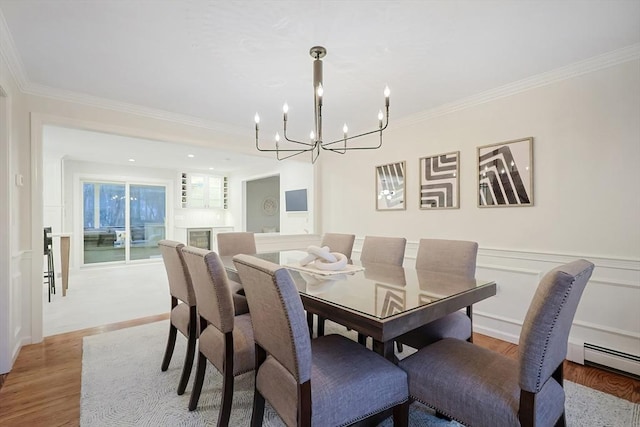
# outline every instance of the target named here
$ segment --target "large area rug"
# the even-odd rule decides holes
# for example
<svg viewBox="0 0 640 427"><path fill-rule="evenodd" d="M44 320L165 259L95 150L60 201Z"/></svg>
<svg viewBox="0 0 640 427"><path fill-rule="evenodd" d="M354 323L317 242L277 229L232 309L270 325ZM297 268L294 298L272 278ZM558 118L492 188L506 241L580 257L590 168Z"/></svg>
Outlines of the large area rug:
<svg viewBox="0 0 640 427"><path fill-rule="evenodd" d="M168 333L168 320L84 338L83 349L81 402L81 426L88 427L113 426L216 426L220 400L222 376L209 364L197 411L189 412L187 408L195 372L195 364L187 391L183 396L177 396L176 391L187 341L179 333L173 358L167 372L161 372L160 367ZM567 393L566 411L568 426L614 426L627 427L640 425L640 405L571 382L565 381ZM253 389L253 374L249 373L236 378L230 426L249 426ZM410 426L460 426L456 423L437 419L425 406L415 403L411 405ZM263 426L284 426L276 413L267 406ZM392 426L392 419L387 419L380 426ZM343 332L345 328L338 328L336 332ZM333 332L328 325L328 333Z"/></svg>

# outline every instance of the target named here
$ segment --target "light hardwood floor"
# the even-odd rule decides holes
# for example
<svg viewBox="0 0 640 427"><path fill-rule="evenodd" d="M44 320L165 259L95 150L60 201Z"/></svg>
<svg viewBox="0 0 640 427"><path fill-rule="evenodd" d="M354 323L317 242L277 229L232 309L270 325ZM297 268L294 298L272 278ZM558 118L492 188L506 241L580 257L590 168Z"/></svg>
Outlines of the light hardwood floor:
<svg viewBox="0 0 640 427"><path fill-rule="evenodd" d="M79 426L82 359L82 340L84 336L92 335L167 319L169 314L164 314L47 337L43 343L26 346L22 349L13 369L6 377L0 392L0 426ZM635 402L640 404L640 381L621 375L592 367L584 366L565 361L565 379ZM511 357L517 357L517 346L509 343L474 333L474 343L489 348Z"/></svg>

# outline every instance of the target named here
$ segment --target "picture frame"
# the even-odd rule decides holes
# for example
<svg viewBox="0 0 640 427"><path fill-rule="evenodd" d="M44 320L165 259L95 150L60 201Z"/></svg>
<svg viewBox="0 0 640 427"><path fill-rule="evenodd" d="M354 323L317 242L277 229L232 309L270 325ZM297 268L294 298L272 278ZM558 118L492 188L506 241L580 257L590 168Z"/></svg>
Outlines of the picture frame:
<svg viewBox="0 0 640 427"><path fill-rule="evenodd" d="M420 158L419 161L420 179L419 186L419 205L420 209L428 210L435 209L457 209L460 207L459 198L459 185L460 153L458 150L453 152L446 153Z"/></svg>
<svg viewBox="0 0 640 427"><path fill-rule="evenodd" d="M533 137L528 137L494 144L477 147L478 170L478 207L482 208L491 207L514 207L533 206Z"/></svg>
<svg viewBox="0 0 640 427"><path fill-rule="evenodd" d="M395 210L406 210L405 189L405 181L406 161L400 161L398 162L381 165L375 167L376 188L376 210L382 211Z"/></svg>
<svg viewBox="0 0 640 427"><path fill-rule="evenodd" d="M391 316L397 313L403 312L406 308L406 290L386 285L379 283L375 283L375 292L376 314L383 318Z"/></svg>

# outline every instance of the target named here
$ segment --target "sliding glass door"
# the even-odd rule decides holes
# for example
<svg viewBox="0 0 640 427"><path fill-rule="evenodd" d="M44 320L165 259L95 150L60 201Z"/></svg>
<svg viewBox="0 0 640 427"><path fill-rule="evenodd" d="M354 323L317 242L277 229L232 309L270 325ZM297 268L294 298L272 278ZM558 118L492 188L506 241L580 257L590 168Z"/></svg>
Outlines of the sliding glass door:
<svg viewBox="0 0 640 427"><path fill-rule="evenodd" d="M166 191L164 186L140 185L131 185L129 188L130 192L129 203L129 215L130 233L128 233L130 246L129 259L133 260L148 259L161 256L157 243L165 237L166 199Z"/></svg>
<svg viewBox="0 0 640 427"><path fill-rule="evenodd" d="M165 238L166 200L166 186L109 182L82 181L83 211L83 264L90 264L149 259L161 256L156 242Z"/></svg>

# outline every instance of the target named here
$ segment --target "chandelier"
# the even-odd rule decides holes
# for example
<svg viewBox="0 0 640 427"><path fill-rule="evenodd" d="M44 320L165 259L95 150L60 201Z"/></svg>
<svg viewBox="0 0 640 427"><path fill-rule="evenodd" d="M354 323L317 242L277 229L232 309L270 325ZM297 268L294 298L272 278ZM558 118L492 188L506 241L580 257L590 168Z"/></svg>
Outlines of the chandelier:
<svg viewBox="0 0 640 427"><path fill-rule="evenodd" d="M301 154L310 152L312 163L316 161L320 153L320 149L331 151L336 153L343 154L350 150L358 150L377 149L382 146L382 132L387 128L389 119L389 99L390 91L388 87L384 88L385 104L385 114L380 110L378 114L378 129L352 136L348 136L348 128L346 122L343 127L343 137L334 141L327 142L323 141L322 120L323 95L324 91L323 82L323 70L322 59L326 54L326 49L321 46L315 46L310 49L310 54L313 59L314 116L315 120L314 130L310 132L309 142L290 139L287 134L288 104L283 105L283 138L292 144L286 146L289 148L281 148L279 132L275 134L275 148L261 148L259 142L259 126L260 118L257 112L255 116L255 133L257 150L267 152L275 152L278 160L283 160ZM379 132L379 142L372 146L347 146L348 141Z"/></svg>

